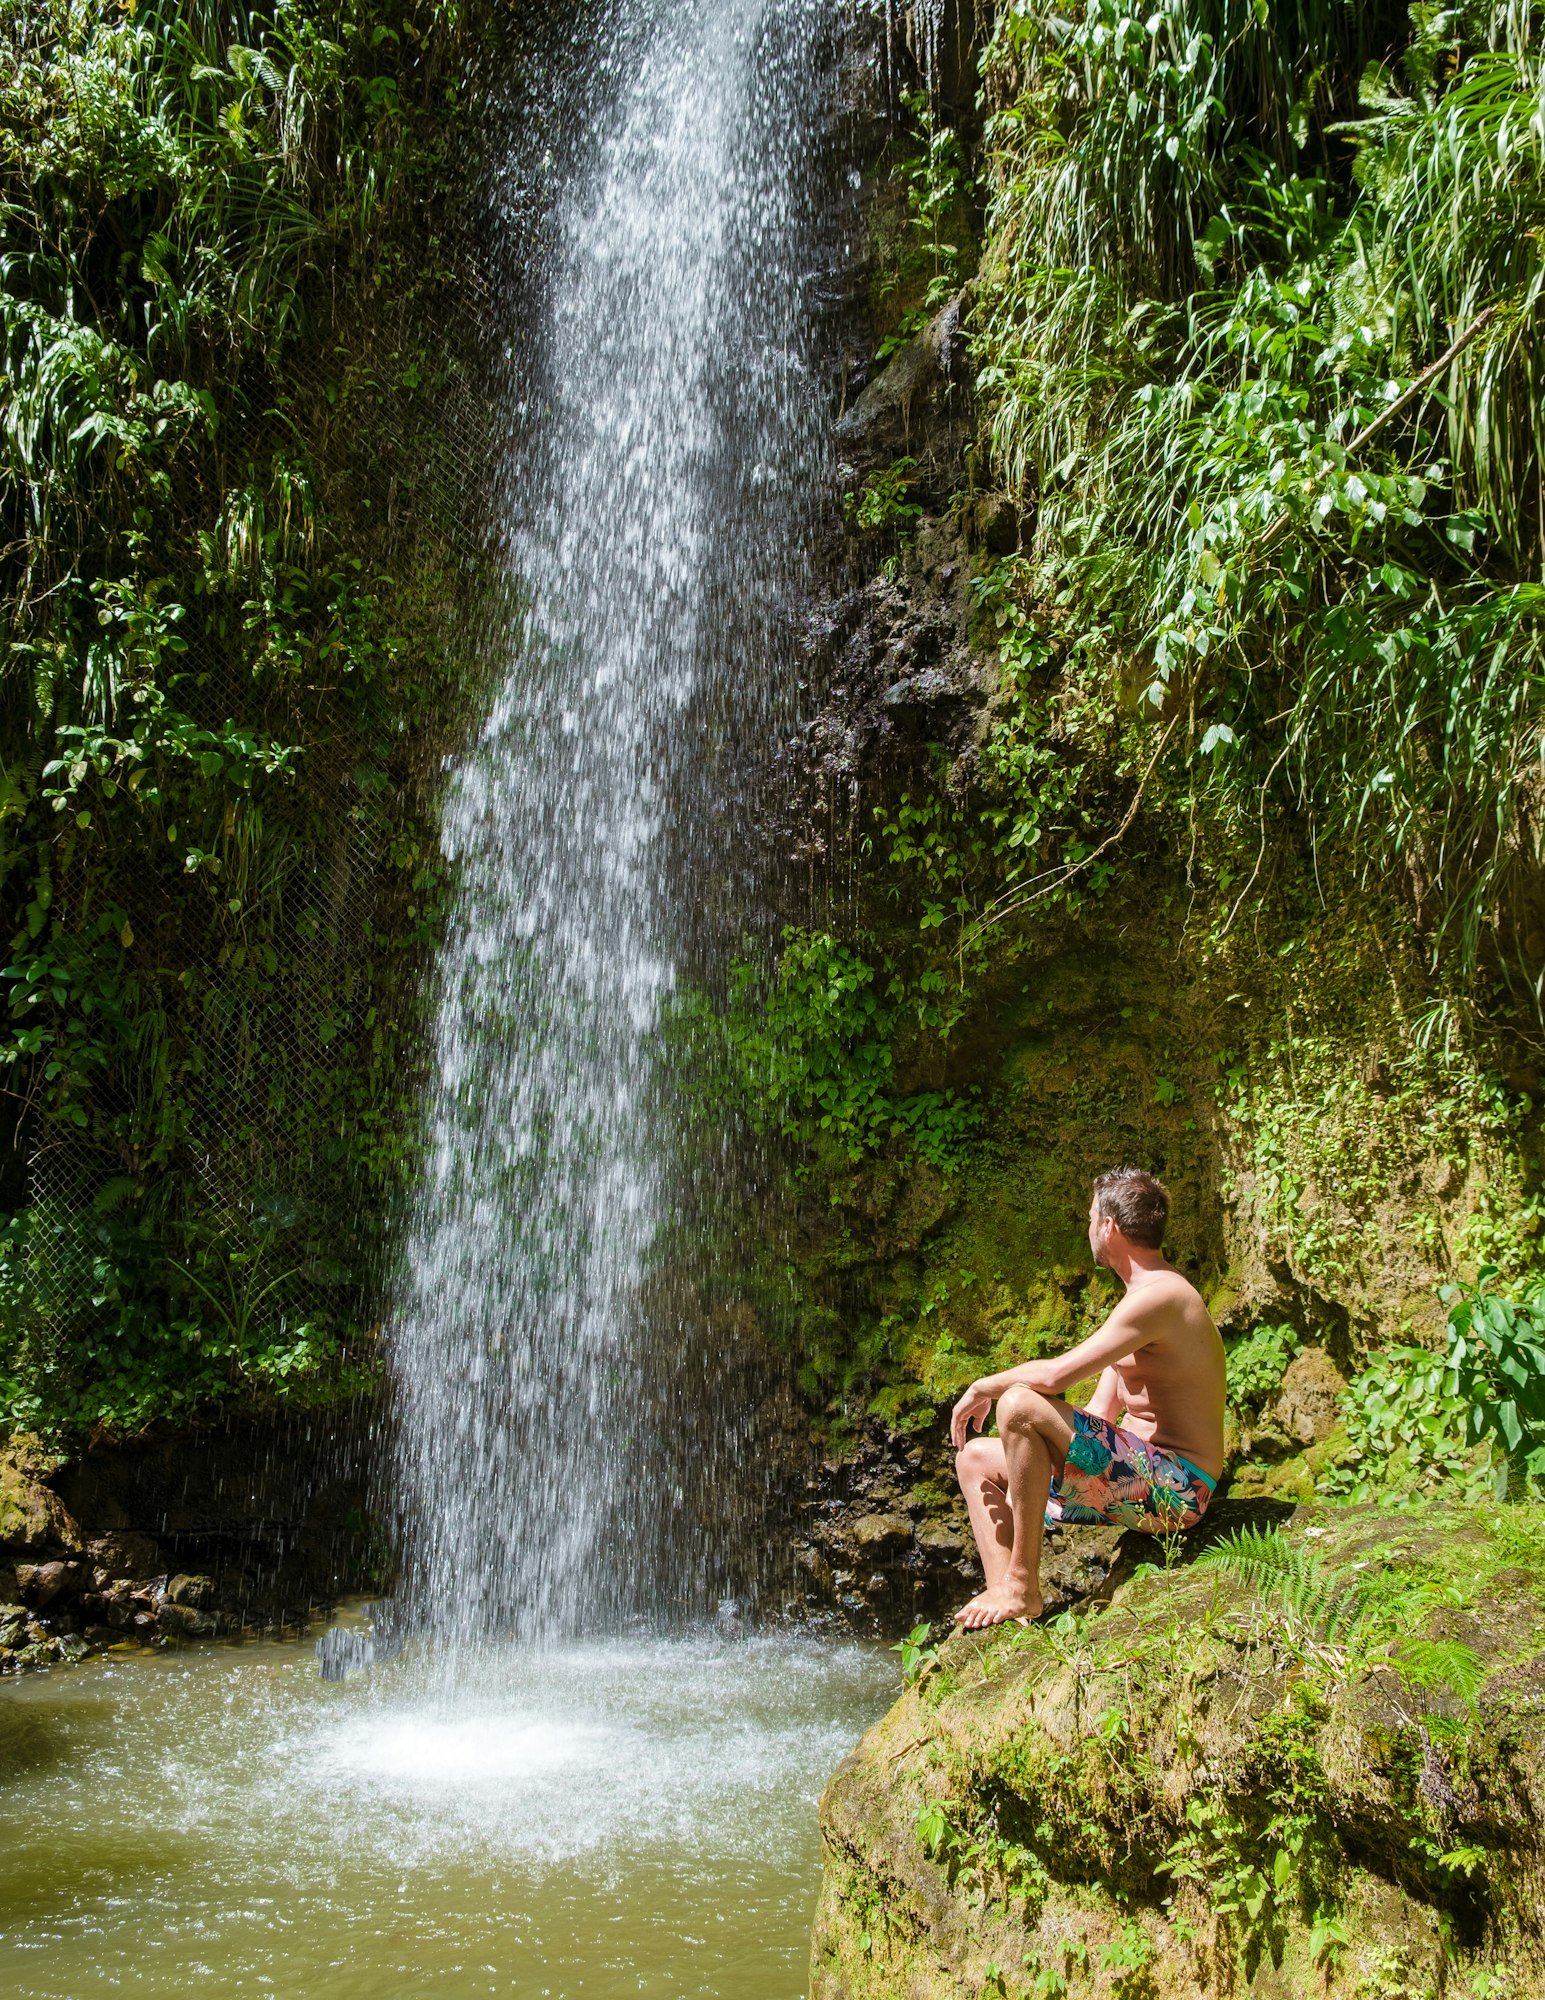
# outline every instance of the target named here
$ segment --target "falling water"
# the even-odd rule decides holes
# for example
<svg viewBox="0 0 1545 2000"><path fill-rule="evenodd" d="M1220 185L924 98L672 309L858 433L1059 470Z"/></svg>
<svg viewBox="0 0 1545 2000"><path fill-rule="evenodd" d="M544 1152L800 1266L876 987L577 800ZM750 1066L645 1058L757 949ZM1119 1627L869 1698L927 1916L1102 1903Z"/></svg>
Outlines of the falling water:
<svg viewBox="0 0 1545 2000"><path fill-rule="evenodd" d="M400 1466L408 1595L423 1619L453 1638L510 1627L556 1637L673 1606L700 1607L737 1575L734 1525L749 1483L734 1461L735 1413L701 1351L700 1272L678 1246L677 1202L710 1140L680 1115L682 1089L665 1044L690 985L713 978L749 880L750 781L788 719L791 604L800 576L806 506L821 484L822 405L810 362L812 165L824 113L826 0L623 0L586 25L585 128L553 196L544 314L519 445L511 449L500 498L508 563L526 608L487 720L450 775L443 834L459 885L440 966L430 1140L393 1342L402 1400Z"/></svg>

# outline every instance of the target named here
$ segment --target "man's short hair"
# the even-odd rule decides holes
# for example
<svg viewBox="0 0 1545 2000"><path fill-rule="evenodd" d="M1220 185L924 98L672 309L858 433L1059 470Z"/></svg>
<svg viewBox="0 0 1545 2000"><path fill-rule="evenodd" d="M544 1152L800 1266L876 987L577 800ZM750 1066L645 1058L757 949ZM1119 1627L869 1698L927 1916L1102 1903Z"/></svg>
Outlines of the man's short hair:
<svg viewBox="0 0 1545 2000"><path fill-rule="evenodd" d="M1094 1180L1093 1189L1096 1214L1113 1220L1123 1235L1134 1244L1154 1249L1161 1248L1170 1206L1168 1191L1156 1176L1140 1169L1122 1168L1103 1173Z"/></svg>

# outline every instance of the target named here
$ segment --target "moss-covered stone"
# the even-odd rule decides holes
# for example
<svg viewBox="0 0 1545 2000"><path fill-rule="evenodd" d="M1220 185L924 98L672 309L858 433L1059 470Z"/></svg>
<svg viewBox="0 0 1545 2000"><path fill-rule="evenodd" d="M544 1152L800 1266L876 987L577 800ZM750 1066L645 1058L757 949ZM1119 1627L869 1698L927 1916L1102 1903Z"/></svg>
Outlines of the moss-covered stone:
<svg viewBox="0 0 1545 2000"><path fill-rule="evenodd" d="M1262 1596L1224 1569L1186 1567L1130 1574L1104 1605L1046 1628L957 1636L837 1772L821 1805L826 1869L812 1957L815 2000L921 2000L968 1995L1198 2000L1315 1994L1361 1999L1538 1992L1545 1965L1545 1521L1539 1509L1492 1507L1462 1514L1396 1515L1368 1508L1298 1512L1286 1537L1327 1591L1318 1619L1305 1592ZM1362 1612L1335 1620L1336 1592L1372 1579ZM1156 1553L1128 1537L1126 1556Z"/></svg>
<svg viewBox="0 0 1545 2000"><path fill-rule="evenodd" d="M0 1450L0 1549L33 1556L78 1550L81 1545L80 1532L63 1501L43 1482L63 1462L29 1435L17 1435Z"/></svg>

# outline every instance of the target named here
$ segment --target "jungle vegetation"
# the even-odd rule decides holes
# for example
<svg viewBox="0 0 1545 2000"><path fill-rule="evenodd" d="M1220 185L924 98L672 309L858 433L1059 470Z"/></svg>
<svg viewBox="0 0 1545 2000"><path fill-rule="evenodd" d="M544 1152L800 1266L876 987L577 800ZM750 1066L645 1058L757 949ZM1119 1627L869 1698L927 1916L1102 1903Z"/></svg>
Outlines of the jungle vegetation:
<svg viewBox="0 0 1545 2000"><path fill-rule="evenodd" d="M839 1263L888 1189L937 1182L984 1215L1017 1204L1039 1253L1069 1237L1062 1187L1029 1180L1040 1135L1003 1125L980 1053L991 1018L1029 1020L1049 956L1098 961L1105 917L1161 884L1168 958L1120 1012L1145 1030L1141 1119L1167 1172L1220 1129L1227 1195L1308 1296L1355 1315L1347 1359L1384 1351L1351 1391L1343 1488L1410 1417L1434 1425L1415 1470L1459 1464L1467 1422L1538 1339L1540 1182L1536 1101L1545 1009L1541 637L1545 496L1538 339L1545 196L1545 74L1540 7L1245 0L1013 0L982 11L978 97L968 117L918 93L885 166L903 217L883 256L877 363L956 298L969 344L974 436L958 490L940 510L910 456L864 470L843 513L861 556L906 592L942 529L970 566L971 640L998 685L969 757L937 747L869 796L839 858L859 893L792 925L778 966L747 965L733 984L725 1053ZM0 1045L0 1422L118 1428L224 1397L340 1393L369 1375L382 1239L411 1158L416 985L439 918L432 777L473 671L456 636L457 364L430 328L458 306L454 198L470 16L452 0L0 0L0 510L0 911L6 1003ZM821 1308L800 1335L813 1397L911 1371L930 1410L985 1340L1025 1341L1026 1313L984 1317L996 1251L951 1224L871 1296ZM1420 1328L1373 1268L1414 1159L1437 1187L1409 1213L1434 1315ZM1516 1473L1542 1440L1527 1396L1498 1444ZM1020 523L1009 553L978 532L986 494ZM1279 1312L1238 1332L1243 1363L1283 1331ZM1111 1101L1080 1096L1073 1108L1097 1132Z"/></svg>
<svg viewBox="0 0 1545 2000"><path fill-rule="evenodd" d="M1393 1341L1355 1399L1432 1424L1457 1464L1463 1415L1442 1391L1444 1332L1463 1369L1469 1309L1442 1304L1439 1287L1469 1286L1539 1339L1539 1056L1544 1028L1545 418L1539 356L1545 181L1545 11L1527 4L1344 4L1344 0L1083 0L1067 9L1014 0L991 11L971 116L918 100L905 160L912 238L889 254L895 344L958 296L974 360L974 440L961 489L923 523L915 456L864 473L848 509L900 590L926 597L943 554L970 560L978 652L998 683L968 751L938 745L832 839L865 884L858 912L796 927L735 1040L747 1091L836 1225L806 1230L806 1385L850 1410L887 1377L918 1381L919 1421L993 1350L1038 1337L1036 1316L983 1302L1011 1232L964 1219L1017 1202L1042 1247L1078 1249L1065 1212L1078 1187L1006 1162L1068 1138L1040 1092L1112 1141L1136 1132L1154 1165L1190 1174L1209 1148L1242 1238L1262 1246L1348 1366ZM1068 1086L1072 1048L1041 1052L1059 994L1103 964L1133 927L1153 933L1153 971L1133 976L1088 1052L1097 1067L1149 1074L1118 1104L1109 1075ZM881 1159L905 1180L945 1175L933 1246L905 1236L878 1275L860 1244ZM982 493L1002 495L1019 521L1017 548L994 554L978 536ZM1396 1231L1426 1260L1428 1307L1386 1269ZM1490 1376L1469 1388L1493 1407L1507 1392ZM1522 1454L1545 1466L1537 1417Z"/></svg>
<svg viewBox="0 0 1545 2000"><path fill-rule="evenodd" d="M1087 654L1130 662L1139 706L1186 764L1202 810L1247 828L1286 812L1309 841L1345 854L1360 886L1403 894L1457 1004L1491 979L1532 1015L1545 1007L1545 908L1540 899L1542 452L1545 424L1538 359L1545 98L1537 9L1524 6L1268 6L1256 0L1130 8L1109 0L1065 28L1043 9L1016 6L1002 17L986 62L991 239L978 327L991 456L1005 482L1038 503L1029 588L1050 599Z"/></svg>
<svg viewBox="0 0 1545 2000"><path fill-rule="evenodd" d="M0 889L0 1209L0 1427L126 1427L221 1397L337 1393L371 1370L368 1310L381 1227L401 1175L411 1115L410 999L438 897L431 800L420 775L449 725L461 672L445 612L460 473L444 428L424 414L455 402L454 362L421 329L454 293L451 141L464 63L464 11L450 0L0 0Z"/></svg>

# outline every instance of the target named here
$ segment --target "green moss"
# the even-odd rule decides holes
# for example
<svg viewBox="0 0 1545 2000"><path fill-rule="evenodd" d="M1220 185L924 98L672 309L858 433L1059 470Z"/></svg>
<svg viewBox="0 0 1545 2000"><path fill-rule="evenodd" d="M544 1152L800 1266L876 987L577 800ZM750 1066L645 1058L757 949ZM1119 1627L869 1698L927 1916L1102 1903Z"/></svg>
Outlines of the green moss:
<svg viewBox="0 0 1545 2000"><path fill-rule="evenodd" d="M1280 1603L1218 1573L1173 1569L1125 1583L1110 1606L1039 1629L953 1638L927 1688L906 1695L829 1787L822 1814L829 1861L816 1937L817 1992L880 1993L879 1974L916 1995L992 1991L990 1967L1024 1969L1024 1992L1041 1970L1055 1969L1071 1996L1109 1994L1108 1975L1160 1967L1161 1988L1207 1999L1315 1990L1350 2000L1394 1952L1449 1991L1489 1968L1527 1986L1540 1970L1538 1927L1510 1884L1538 1878L1541 1832L1528 1800L1538 1779L1537 1696L1517 1666L1537 1656L1545 1630L1536 1588L1545 1578L1540 1509L1447 1510L1444 1518L1318 1510L1292 1537L1315 1576L1359 1580L1362 1639L1334 1627L1295 1627ZM1452 1692L1396 1677L1389 1663L1420 1641L1441 1652L1460 1641L1478 1663L1478 1728ZM870 1945L857 1966L846 1899L862 1883Z"/></svg>

